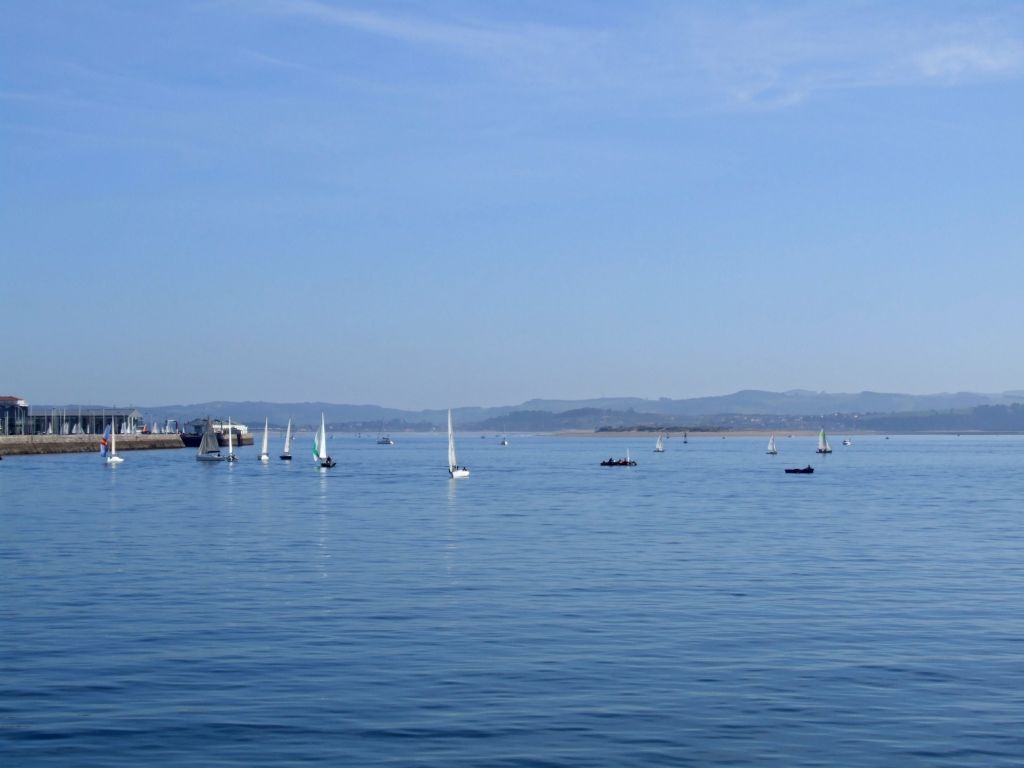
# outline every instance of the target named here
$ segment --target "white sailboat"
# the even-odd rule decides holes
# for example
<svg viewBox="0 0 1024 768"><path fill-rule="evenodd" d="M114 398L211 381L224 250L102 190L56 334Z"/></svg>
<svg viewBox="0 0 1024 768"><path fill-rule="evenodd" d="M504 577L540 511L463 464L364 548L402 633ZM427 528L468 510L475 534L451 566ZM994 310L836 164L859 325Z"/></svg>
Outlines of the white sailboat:
<svg viewBox="0 0 1024 768"><path fill-rule="evenodd" d="M124 459L116 454L116 434L109 425L101 438L100 449L101 455L105 457L105 463L109 465L122 463Z"/></svg>
<svg viewBox="0 0 1024 768"><path fill-rule="evenodd" d="M262 441L260 454L258 456L258 460L262 462L269 462L269 437L268 433L269 423L269 419L265 417L265 424Z"/></svg>
<svg viewBox="0 0 1024 768"><path fill-rule="evenodd" d="M465 478L470 474L467 468L458 466L455 443L451 409L448 409L448 456L449 474L452 479Z"/></svg>
<svg viewBox="0 0 1024 768"><path fill-rule="evenodd" d="M769 455L777 455L778 453L776 446L774 433L772 433L768 442L766 453Z"/></svg>
<svg viewBox="0 0 1024 768"><path fill-rule="evenodd" d="M233 431L230 417L229 417L227 430L228 438L228 453L226 459L229 462L236 462L238 459L233 450Z"/></svg>
<svg viewBox="0 0 1024 768"><path fill-rule="evenodd" d="M314 440L314 459L321 468L328 468L333 467L337 464L328 454L326 442L327 441L324 416L322 412L321 422L321 426Z"/></svg>
<svg viewBox="0 0 1024 768"><path fill-rule="evenodd" d="M292 457L291 454L291 419L289 418L287 425L284 446L283 451L279 458L282 460L290 461Z"/></svg>
<svg viewBox="0 0 1024 768"><path fill-rule="evenodd" d="M821 429L818 438L818 447L815 453L822 454L830 454L832 451L827 441L824 429Z"/></svg>
<svg viewBox="0 0 1024 768"><path fill-rule="evenodd" d="M225 457L221 455L218 439L209 421L202 436L201 441L197 449L196 460L204 462L215 462L224 461Z"/></svg>
<svg viewBox="0 0 1024 768"><path fill-rule="evenodd" d="M660 433L657 439L655 449L654 447L654 452L659 453L665 452L664 441L664 437Z"/></svg>

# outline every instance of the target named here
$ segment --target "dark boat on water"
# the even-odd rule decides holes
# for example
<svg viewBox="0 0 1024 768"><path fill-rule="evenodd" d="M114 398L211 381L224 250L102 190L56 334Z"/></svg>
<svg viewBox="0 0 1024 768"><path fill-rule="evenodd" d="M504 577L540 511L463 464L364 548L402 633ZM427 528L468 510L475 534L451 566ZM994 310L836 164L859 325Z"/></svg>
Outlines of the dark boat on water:
<svg viewBox="0 0 1024 768"><path fill-rule="evenodd" d="M784 471L789 474L810 474L814 472L814 468L809 465L804 468L786 468Z"/></svg>
<svg viewBox="0 0 1024 768"><path fill-rule="evenodd" d="M600 463L601 466L636 466L638 462L630 459L628 451L626 457L621 459L616 459L610 458Z"/></svg>

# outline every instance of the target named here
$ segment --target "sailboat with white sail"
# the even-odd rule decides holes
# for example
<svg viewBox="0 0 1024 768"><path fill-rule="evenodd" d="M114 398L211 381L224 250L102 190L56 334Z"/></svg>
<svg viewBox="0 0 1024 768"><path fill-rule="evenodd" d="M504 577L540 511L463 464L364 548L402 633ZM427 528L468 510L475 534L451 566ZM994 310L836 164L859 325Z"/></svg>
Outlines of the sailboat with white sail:
<svg viewBox="0 0 1024 768"><path fill-rule="evenodd" d="M832 453L832 450L828 443L824 429L822 428L819 433L818 438L818 445L816 453L821 454L828 454Z"/></svg>
<svg viewBox="0 0 1024 768"><path fill-rule="evenodd" d="M106 465L112 465L121 463L125 460L116 454L116 434L110 425L108 425L100 441L100 453L105 459Z"/></svg>
<svg viewBox="0 0 1024 768"><path fill-rule="evenodd" d="M464 467L459 467L456 453L454 433L451 409L448 409L448 456L449 474L452 479L467 478L470 473L468 469Z"/></svg>
<svg viewBox="0 0 1024 768"><path fill-rule="evenodd" d="M265 424L260 452L257 459L262 462L269 462L269 436L268 432L269 426L269 419L265 417Z"/></svg>
<svg viewBox="0 0 1024 768"><path fill-rule="evenodd" d="M230 417L229 417L227 430L228 440L228 451L226 461L231 462L237 462L238 459L233 450L233 431Z"/></svg>
<svg viewBox="0 0 1024 768"><path fill-rule="evenodd" d="M659 433L654 450L655 453L661 453L665 452L664 439L664 435Z"/></svg>
<svg viewBox="0 0 1024 768"><path fill-rule="evenodd" d="M196 453L196 460L203 462L216 462L223 461L227 458L221 455L220 448L217 435L212 428L212 424L208 421Z"/></svg>
<svg viewBox="0 0 1024 768"><path fill-rule="evenodd" d="M775 437L774 433L772 433L769 439L766 454L771 455L777 455L778 451L776 446Z"/></svg>
<svg viewBox="0 0 1024 768"><path fill-rule="evenodd" d="M282 460L290 461L292 459L291 452L291 419L289 418L287 425L283 451L279 457Z"/></svg>
<svg viewBox="0 0 1024 768"><path fill-rule="evenodd" d="M314 441L314 459L321 468L330 468L336 466L336 462L329 455L327 449L327 440L324 416L322 412L321 425Z"/></svg>

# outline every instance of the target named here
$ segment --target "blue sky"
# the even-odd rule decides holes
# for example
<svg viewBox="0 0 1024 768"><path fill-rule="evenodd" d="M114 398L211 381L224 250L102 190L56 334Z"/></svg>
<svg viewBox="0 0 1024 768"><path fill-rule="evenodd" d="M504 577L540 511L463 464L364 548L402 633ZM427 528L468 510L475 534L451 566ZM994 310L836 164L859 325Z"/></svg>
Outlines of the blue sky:
<svg viewBox="0 0 1024 768"><path fill-rule="evenodd" d="M0 248L7 333L0 388L36 402L173 403L216 399L323 400L418 408L513 403L532 397L695 396L747 388L925 392L1024 389L1020 331L1024 326L1024 7L1021 3L721 2L329 2L325 0L197 0L168 3L34 1L8 4L0 31Z"/></svg>

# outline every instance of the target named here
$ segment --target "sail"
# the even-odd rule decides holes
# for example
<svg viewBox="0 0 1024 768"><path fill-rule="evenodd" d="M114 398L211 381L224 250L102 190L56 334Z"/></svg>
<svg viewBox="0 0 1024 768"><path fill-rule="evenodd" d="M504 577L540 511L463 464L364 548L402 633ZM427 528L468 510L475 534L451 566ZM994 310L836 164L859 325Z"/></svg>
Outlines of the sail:
<svg viewBox="0 0 1024 768"><path fill-rule="evenodd" d="M656 444L655 451L660 452L664 451L664 445L663 436L659 434Z"/></svg>
<svg viewBox="0 0 1024 768"><path fill-rule="evenodd" d="M316 436L314 443L314 458L319 461L325 461L329 456L326 445L326 434L324 416L322 412L321 422L321 426Z"/></svg>
<svg viewBox="0 0 1024 768"><path fill-rule="evenodd" d="M268 455L269 446L268 427L270 421L266 417L261 450L261 455Z"/></svg>
<svg viewBox="0 0 1024 768"><path fill-rule="evenodd" d="M823 428L818 434L818 453L827 453L833 449L828 447L828 440L825 439L825 431Z"/></svg>
<svg viewBox="0 0 1024 768"><path fill-rule="evenodd" d="M203 434L198 450L199 454L219 453L219 443L216 435L208 423L206 431Z"/></svg>
<svg viewBox="0 0 1024 768"><path fill-rule="evenodd" d="M230 417L229 417L227 433L228 439L228 457L233 456L233 431Z"/></svg>
<svg viewBox="0 0 1024 768"><path fill-rule="evenodd" d="M109 456L112 457L116 456L116 433L112 433L111 435Z"/></svg>
<svg viewBox="0 0 1024 768"><path fill-rule="evenodd" d="M291 419L289 418L286 430L286 432L283 453L286 454L290 454L291 448Z"/></svg>
<svg viewBox="0 0 1024 768"><path fill-rule="evenodd" d="M450 470L458 467L455 445L451 408L448 411L448 461Z"/></svg>
<svg viewBox="0 0 1024 768"><path fill-rule="evenodd" d="M770 437L768 444L768 449L767 449L769 453L776 453L775 438L774 433Z"/></svg>
<svg viewBox="0 0 1024 768"><path fill-rule="evenodd" d="M112 431L110 426L108 424L100 440L100 455L106 457L109 452L110 441L112 436Z"/></svg>

